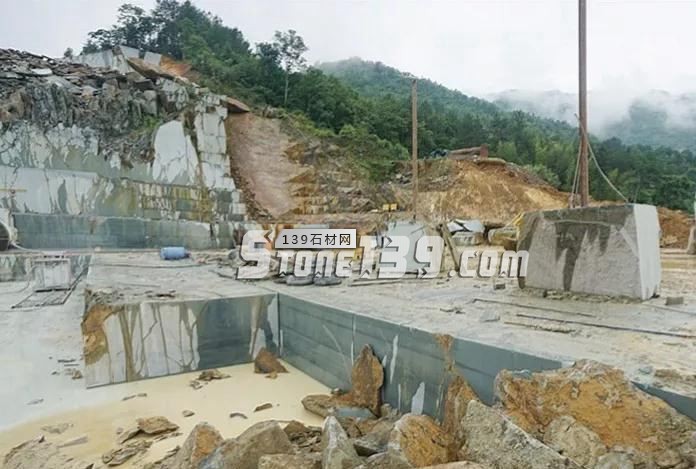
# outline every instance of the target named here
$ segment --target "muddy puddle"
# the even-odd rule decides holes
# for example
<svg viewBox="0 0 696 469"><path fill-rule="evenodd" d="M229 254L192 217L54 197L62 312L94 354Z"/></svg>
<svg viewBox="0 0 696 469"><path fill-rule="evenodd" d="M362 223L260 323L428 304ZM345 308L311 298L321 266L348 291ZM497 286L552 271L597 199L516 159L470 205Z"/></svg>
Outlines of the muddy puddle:
<svg viewBox="0 0 696 469"><path fill-rule="evenodd" d="M256 422L273 419L281 421L299 420L309 425L321 425L321 419L302 408L301 399L308 394L326 393L330 390L298 370L285 364L290 373L278 374L274 380L253 372L253 363L219 369L231 377L212 381L196 391L188 384L198 376L198 372L147 380L119 385L122 395L107 403L73 411L65 412L18 425L0 432L0 462L12 447L24 441L43 435L49 441L59 444L86 436L88 441L63 448L64 453L88 462L98 462L104 453L117 446L116 441L119 431L133 427L137 418L162 415L178 425L181 435L156 442L143 457L136 457L119 467L140 467L143 463L159 459L176 446L181 445L195 424L205 421L217 428L225 438L234 437ZM64 425L71 426L60 434L52 433L41 427ZM256 412L254 408L267 403L273 404L271 408ZM184 410L193 412L194 416L186 417L181 414Z"/></svg>

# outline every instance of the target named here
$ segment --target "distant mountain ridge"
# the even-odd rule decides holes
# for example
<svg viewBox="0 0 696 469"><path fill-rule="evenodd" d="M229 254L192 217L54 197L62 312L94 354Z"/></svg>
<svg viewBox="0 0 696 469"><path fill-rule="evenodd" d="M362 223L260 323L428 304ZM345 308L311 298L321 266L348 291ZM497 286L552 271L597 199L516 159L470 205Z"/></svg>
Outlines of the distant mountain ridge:
<svg viewBox="0 0 696 469"><path fill-rule="evenodd" d="M631 97L608 91L589 92L589 113L590 131L603 138L617 137L626 143L686 150L696 153L696 93L674 94L660 90L652 90L637 96ZM507 90L486 97L504 110L520 110L542 117L560 120L575 126L577 107L577 95L556 90L534 92L518 90Z"/></svg>

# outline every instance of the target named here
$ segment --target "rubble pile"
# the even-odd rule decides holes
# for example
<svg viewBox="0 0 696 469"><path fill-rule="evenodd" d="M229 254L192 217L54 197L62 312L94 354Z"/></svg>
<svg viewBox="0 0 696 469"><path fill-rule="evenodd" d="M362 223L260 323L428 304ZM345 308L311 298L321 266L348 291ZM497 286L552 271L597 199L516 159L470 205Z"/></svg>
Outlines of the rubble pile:
<svg viewBox="0 0 696 469"><path fill-rule="evenodd" d="M156 122L165 122L175 118L181 102L180 93L171 93L163 78L147 78L134 71L124 74L116 70L96 68L10 49L0 49L0 123L7 132L26 120L45 130L58 126L65 128L75 127L92 129L94 137L101 136L102 154L118 153L122 161L127 162L132 160L149 161L153 158L150 146ZM21 130L11 133L20 136Z"/></svg>
<svg viewBox="0 0 696 469"><path fill-rule="evenodd" d="M157 462L137 466L152 444L176 434L179 426L163 417L139 419L134 427L121 433L117 440L118 446L101 457L103 465L118 466L127 462L130 466L151 469L391 469L427 468L452 469L656 469L661 468L688 469L696 465L696 423L679 414L662 401L635 388L619 370L586 360L568 368L540 373L501 371L496 380L497 404L493 408L482 403L465 379L454 371L444 393L442 423L426 415L401 414L380 401L384 370L370 347L364 346L353 366L351 389L344 393L308 396L303 401L304 408L325 417L322 427L311 427L297 421L281 422L272 420L256 422L235 438L226 439L210 424L202 422L195 426L182 445L174 448ZM16 447L5 459L5 467L25 468L24 461L33 461L33 451L74 468L91 466L67 458L49 443L33 440Z"/></svg>

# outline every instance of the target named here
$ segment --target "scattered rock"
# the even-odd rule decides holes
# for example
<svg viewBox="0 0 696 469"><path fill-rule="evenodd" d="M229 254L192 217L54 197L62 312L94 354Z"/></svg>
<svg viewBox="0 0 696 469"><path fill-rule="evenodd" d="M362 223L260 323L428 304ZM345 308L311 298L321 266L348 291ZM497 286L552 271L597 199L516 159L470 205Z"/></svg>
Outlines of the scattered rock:
<svg viewBox="0 0 696 469"><path fill-rule="evenodd" d="M254 361L254 373L287 373L287 369L280 363L276 356L264 347L258 352Z"/></svg>
<svg viewBox="0 0 696 469"><path fill-rule="evenodd" d="M88 439L88 435L83 435L76 437L66 440L62 442L57 445L58 448L63 448L87 443Z"/></svg>
<svg viewBox="0 0 696 469"><path fill-rule="evenodd" d="M278 375L278 373L274 371L264 376L268 379L277 379Z"/></svg>
<svg viewBox="0 0 696 469"><path fill-rule="evenodd" d="M186 418L190 417L194 415L196 413L190 410L183 410L182 412L182 416Z"/></svg>
<svg viewBox="0 0 696 469"><path fill-rule="evenodd" d="M209 370L205 370L201 372L197 379L198 381L209 382L213 380L217 380L229 378L230 375L223 373L216 369Z"/></svg>
<svg viewBox="0 0 696 469"><path fill-rule="evenodd" d="M654 371L654 367L650 365L644 365L646 366L641 366L638 370L640 373L648 375L652 374Z"/></svg>
<svg viewBox="0 0 696 469"><path fill-rule="evenodd" d="M594 467L594 469L634 469L634 465L629 457L625 453L611 452L600 457L597 463Z"/></svg>
<svg viewBox="0 0 696 469"><path fill-rule="evenodd" d="M254 412L257 412L270 409L273 408L273 404L271 403L265 403L255 407Z"/></svg>
<svg viewBox="0 0 696 469"><path fill-rule="evenodd" d="M348 469L356 467L362 463L359 457L347 435L335 417L329 416L324 423L322 435L322 469Z"/></svg>
<svg viewBox="0 0 696 469"><path fill-rule="evenodd" d="M201 462L219 446L223 443L223 439L219 432L212 426L204 422L198 424L194 427L182 446L173 458L171 463L168 465L168 469L182 469L197 468Z"/></svg>
<svg viewBox="0 0 696 469"><path fill-rule="evenodd" d="M301 422L294 420L287 424L283 430L286 434L291 442L297 447L302 450L313 451L319 451L321 450L320 446L322 429L318 427L307 427Z"/></svg>
<svg viewBox="0 0 696 469"><path fill-rule="evenodd" d="M324 418L330 415L333 411L335 403L333 397L329 395L307 395L301 401L304 408L308 411Z"/></svg>
<svg viewBox="0 0 696 469"><path fill-rule="evenodd" d="M353 445L358 455L368 457L386 451L391 429L386 429L385 431L375 432L371 432L358 438L353 439Z"/></svg>
<svg viewBox="0 0 696 469"><path fill-rule="evenodd" d="M13 448L5 455L2 467L5 469L30 469L34 468L49 469L91 469L93 465L76 459L61 453L56 446L46 441L43 436L39 438L27 441Z"/></svg>
<svg viewBox="0 0 696 469"><path fill-rule="evenodd" d="M117 432L118 434L117 443L122 445L122 444L140 434L140 428L136 426L125 430L120 431L122 432Z"/></svg>
<svg viewBox="0 0 696 469"><path fill-rule="evenodd" d="M238 418L247 419L247 417L244 413L238 412L233 412L229 414L230 419L231 418Z"/></svg>
<svg viewBox="0 0 696 469"><path fill-rule="evenodd" d="M525 430L536 435L543 434L552 421L564 415L572 416L575 420L598 435L603 444L610 449L617 446L630 447L641 453L654 454L670 449L675 449L689 440L690 436L696 429L696 422L678 413L663 401L636 388L620 370L593 361L579 361L572 367L539 373L525 374L502 371L496 379L496 395L504 407L506 414Z"/></svg>
<svg viewBox="0 0 696 469"><path fill-rule="evenodd" d="M537 440L513 423L507 417L477 401L470 401L467 408L467 412L462 422L465 438L465 443L459 451L458 458L464 460L490 465L497 468L554 469L568 468L581 469L578 465Z"/></svg>
<svg viewBox="0 0 696 469"><path fill-rule="evenodd" d="M401 452L409 463L416 467L421 467L445 463L449 462L449 450L451 443L451 438L437 424L433 419L425 415L404 414L395 424L389 438L389 449Z"/></svg>
<svg viewBox="0 0 696 469"><path fill-rule="evenodd" d="M137 419L138 429L142 432L149 435L155 435L167 432L175 431L179 429L179 426L170 421L166 418L162 416L153 416L155 417L141 418Z"/></svg>
<svg viewBox="0 0 696 469"><path fill-rule="evenodd" d="M117 466L122 464L137 455L145 452L148 450L152 443L146 440L139 440L135 441L129 442L124 446L113 449L102 455L102 462L110 466Z"/></svg>
<svg viewBox="0 0 696 469"><path fill-rule="evenodd" d="M42 430L48 433L55 434L61 434L70 428L73 427L73 423L60 423L58 424L41 426L41 430Z"/></svg>
<svg viewBox="0 0 696 469"><path fill-rule="evenodd" d="M36 405L41 403L45 400L42 398L38 398L40 399L35 399L28 402L27 405Z"/></svg>
<svg viewBox="0 0 696 469"><path fill-rule="evenodd" d="M72 369L70 375L71 375L71 379L75 380L82 379L83 377L83 375L81 371L77 369Z"/></svg>
<svg viewBox="0 0 696 469"><path fill-rule="evenodd" d="M258 464L258 469L321 469L321 456L317 453L307 453L309 454L285 455L265 455L260 458Z"/></svg>
<svg viewBox="0 0 696 469"><path fill-rule="evenodd" d="M189 386L193 388L195 390L197 390L203 387L203 383L197 380L192 380L189 382Z"/></svg>
<svg viewBox="0 0 696 469"><path fill-rule="evenodd" d="M478 397L466 380L461 375L456 375L448 385L444 401L444 407L442 424L442 428L451 438L451 444L449 450L450 458L453 459L457 452L464 442L464 436L460 423L466 414L468 403L472 400L478 400Z"/></svg>
<svg viewBox="0 0 696 469"><path fill-rule="evenodd" d="M354 363L351 374L351 381L352 389L345 395L340 398L352 403L354 405L368 409L375 415L379 415L381 403L381 389L384 379L384 373L383 368L379 360L373 353L372 349L369 345L365 345Z"/></svg>
<svg viewBox="0 0 696 469"><path fill-rule="evenodd" d="M576 421L573 417L567 416L562 416L553 420L547 428L544 435L544 443L561 454L571 459L582 466L589 467L594 467L600 457L607 453L607 448L601 441L597 434Z"/></svg>
<svg viewBox="0 0 696 469"><path fill-rule="evenodd" d="M293 452L292 446L287 436L276 421L265 421L253 425L236 438L224 441L211 455L202 462L198 469L256 469L261 456L271 454L289 454Z"/></svg>
<svg viewBox="0 0 696 469"><path fill-rule="evenodd" d="M148 396L147 393L139 393L137 394L129 395L122 398L122 401L127 401L136 398L144 398Z"/></svg>

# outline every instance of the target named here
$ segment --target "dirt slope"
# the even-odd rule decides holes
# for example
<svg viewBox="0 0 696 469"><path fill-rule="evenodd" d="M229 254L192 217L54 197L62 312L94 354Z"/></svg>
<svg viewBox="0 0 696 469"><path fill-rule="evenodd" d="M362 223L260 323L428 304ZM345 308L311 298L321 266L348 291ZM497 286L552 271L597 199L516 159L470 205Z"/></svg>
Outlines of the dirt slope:
<svg viewBox="0 0 696 469"><path fill-rule="evenodd" d="M280 217L295 209L296 205L292 195L293 189L291 180L309 169L287 159L285 152L291 145L289 136L282 131L279 119L268 119L249 113L243 114L231 114L226 122L228 141L228 149L237 184L241 187L253 208L274 218Z"/></svg>

